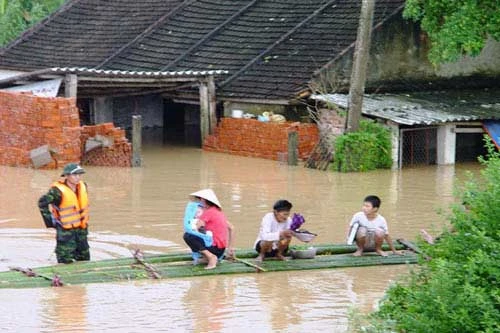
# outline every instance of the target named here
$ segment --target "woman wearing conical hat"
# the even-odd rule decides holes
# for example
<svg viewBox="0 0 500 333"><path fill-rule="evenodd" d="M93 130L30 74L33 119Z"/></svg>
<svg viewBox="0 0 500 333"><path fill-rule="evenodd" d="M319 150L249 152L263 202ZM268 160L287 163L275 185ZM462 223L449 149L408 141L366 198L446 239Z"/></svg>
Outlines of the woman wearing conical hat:
<svg viewBox="0 0 500 333"><path fill-rule="evenodd" d="M205 189L189 194L192 196L199 198L200 202L203 207L203 211L199 217L199 227L204 227L205 230L212 233L212 245L207 248L204 239L188 232L184 234L184 240L193 252L198 252L206 259L208 263L205 269L212 269L216 267L219 258L223 257L227 247L228 251L228 255L232 257L234 254L234 249L233 245L234 239L234 227L227 219L222 211L220 202L212 189Z"/></svg>

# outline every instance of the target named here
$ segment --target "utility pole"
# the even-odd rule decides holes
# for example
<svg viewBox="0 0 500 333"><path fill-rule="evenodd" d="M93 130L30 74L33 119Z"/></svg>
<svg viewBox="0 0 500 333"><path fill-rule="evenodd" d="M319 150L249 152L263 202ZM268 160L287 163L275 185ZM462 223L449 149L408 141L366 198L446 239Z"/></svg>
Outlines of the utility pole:
<svg viewBox="0 0 500 333"><path fill-rule="evenodd" d="M348 111L346 125L346 132L353 132L358 130L362 111L363 96L365 87L366 75L369 53L375 3L375 0L362 0L362 4L355 48L353 59L353 63L351 75L348 105Z"/></svg>

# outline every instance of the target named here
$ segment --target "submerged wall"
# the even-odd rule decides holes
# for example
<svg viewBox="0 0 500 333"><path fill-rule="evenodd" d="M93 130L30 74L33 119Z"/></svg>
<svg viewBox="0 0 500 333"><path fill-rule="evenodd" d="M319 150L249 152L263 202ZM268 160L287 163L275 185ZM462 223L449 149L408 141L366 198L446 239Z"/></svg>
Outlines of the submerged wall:
<svg viewBox="0 0 500 333"><path fill-rule="evenodd" d="M281 156L286 156L288 148L288 131L297 131L299 140L298 148L299 152L299 158L306 159L310 154L319 140L318 127L314 124L285 122L285 123L262 122L252 119L222 118L214 134L207 137L203 144L203 149L210 151L221 152L238 155L270 159L279 160Z"/></svg>

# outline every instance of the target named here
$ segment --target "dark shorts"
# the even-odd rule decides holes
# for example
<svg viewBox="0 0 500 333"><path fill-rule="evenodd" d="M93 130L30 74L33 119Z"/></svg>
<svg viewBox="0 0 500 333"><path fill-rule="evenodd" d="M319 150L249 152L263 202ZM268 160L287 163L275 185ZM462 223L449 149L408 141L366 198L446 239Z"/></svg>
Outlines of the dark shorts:
<svg viewBox="0 0 500 333"><path fill-rule="evenodd" d="M267 252L265 253L265 257L267 258L276 257L277 253L278 255L278 250L276 249L271 250L273 251ZM260 254L261 250L261 247L260 242L262 241L260 241L256 244L255 248L256 252ZM288 246L284 252L285 255L288 251Z"/></svg>
<svg viewBox="0 0 500 333"><path fill-rule="evenodd" d="M201 252L199 251L207 250L213 254L220 258L224 255L225 249L226 248L219 248L215 246L207 247L205 246L204 241L203 239L192 234L186 233L185 232L183 238L187 245L191 248L192 252Z"/></svg>

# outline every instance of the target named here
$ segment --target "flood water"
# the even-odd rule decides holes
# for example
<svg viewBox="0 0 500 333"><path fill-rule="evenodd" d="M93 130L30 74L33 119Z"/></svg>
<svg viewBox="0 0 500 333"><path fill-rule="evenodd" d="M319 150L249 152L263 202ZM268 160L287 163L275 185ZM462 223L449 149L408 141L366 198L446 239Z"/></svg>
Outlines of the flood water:
<svg viewBox="0 0 500 333"><path fill-rule="evenodd" d="M426 167L396 171L385 170L359 174L343 174L286 166L274 161L203 152L195 148L167 146L163 147L144 147L143 167L133 169L98 167L88 167L83 179L88 183L91 202L90 244L92 260L130 256L130 249L138 247L148 253L174 252L188 249L182 239L182 217L188 194L199 189L209 187L215 190L227 216L237 229L236 248L249 248L253 245L262 216L270 210L274 201L285 197L294 204L293 212L300 212L306 219L305 228L319 234L314 243L344 242L347 223L354 212L360 209L363 197L368 194L378 194L382 199L381 214L387 218L392 238L416 238L421 227L439 233L446 221L436 210L445 209L453 200L454 185L464 180L467 170L479 171L478 164ZM390 283L408 272L406 265L189 278L30 289L0 289L0 330L8 332L240 332L302 332L309 331L348 332L349 310L354 307L363 312L372 311ZM60 170L36 170L0 166L0 270L8 270L9 266L35 267L56 264L54 230L45 229L37 208L37 200L58 177Z"/></svg>

